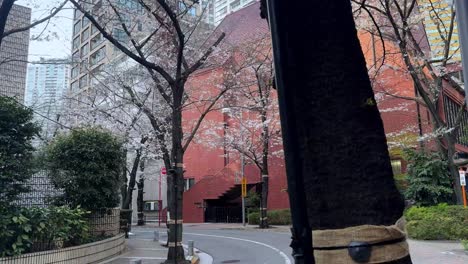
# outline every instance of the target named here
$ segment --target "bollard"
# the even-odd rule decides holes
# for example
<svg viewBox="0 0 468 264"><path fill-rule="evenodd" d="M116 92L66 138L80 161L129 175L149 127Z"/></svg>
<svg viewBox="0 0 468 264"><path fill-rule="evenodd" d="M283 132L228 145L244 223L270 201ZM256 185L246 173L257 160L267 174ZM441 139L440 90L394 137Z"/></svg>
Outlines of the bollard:
<svg viewBox="0 0 468 264"><path fill-rule="evenodd" d="M159 240L159 230L155 230L157 231L154 231L154 236L153 240L154 242L158 242Z"/></svg>
<svg viewBox="0 0 468 264"><path fill-rule="evenodd" d="M188 243L188 254L189 256L193 256L194 254L194 242L193 240L189 240Z"/></svg>
<svg viewBox="0 0 468 264"><path fill-rule="evenodd" d="M140 259L132 259L131 261L130 259L130 264L142 264L142 260Z"/></svg>

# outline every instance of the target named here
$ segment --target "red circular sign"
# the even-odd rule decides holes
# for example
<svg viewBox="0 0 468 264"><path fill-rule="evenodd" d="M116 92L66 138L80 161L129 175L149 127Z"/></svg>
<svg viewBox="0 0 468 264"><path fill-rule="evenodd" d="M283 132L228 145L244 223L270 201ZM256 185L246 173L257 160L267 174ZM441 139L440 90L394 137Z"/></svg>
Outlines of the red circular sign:
<svg viewBox="0 0 468 264"><path fill-rule="evenodd" d="M165 167L161 168L161 173L162 175L166 175L167 173L167 171Z"/></svg>

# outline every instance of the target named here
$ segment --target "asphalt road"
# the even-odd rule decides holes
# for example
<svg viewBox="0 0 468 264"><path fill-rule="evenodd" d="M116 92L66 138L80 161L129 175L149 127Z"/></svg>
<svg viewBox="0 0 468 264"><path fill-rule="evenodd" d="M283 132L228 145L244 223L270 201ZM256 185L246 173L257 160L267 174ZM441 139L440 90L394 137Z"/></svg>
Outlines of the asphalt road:
<svg viewBox="0 0 468 264"><path fill-rule="evenodd" d="M241 230L209 229L209 226L199 225L184 227L184 245L189 240L195 241L195 247L205 252L213 257L213 264L235 263L252 264L289 264L293 263L291 256L291 248L289 247L290 237L289 233L273 232L265 232L250 230Z"/></svg>
<svg viewBox="0 0 468 264"><path fill-rule="evenodd" d="M185 224L184 229L183 243L186 244L189 240L193 240L196 248L210 255L213 259L214 264L234 263L251 264L290 264L294 263L291 256L290 239L290 234L284 229L261 231L251 228L246 230L242 230L239 225L217 224ZM414 264L464 264L468 263L468 252L463 250L459 242L435 241L421 241L409 240L410 251ZM153 240L154 232L157 228L147 228L135 228L134 239L138 239L149 242ZM167 233L163 227L160 231L161 240L167 240ZM160 263L158 262L152 262L148 259L147 263ZM162 260L165 255L160 256Z"/></svg>

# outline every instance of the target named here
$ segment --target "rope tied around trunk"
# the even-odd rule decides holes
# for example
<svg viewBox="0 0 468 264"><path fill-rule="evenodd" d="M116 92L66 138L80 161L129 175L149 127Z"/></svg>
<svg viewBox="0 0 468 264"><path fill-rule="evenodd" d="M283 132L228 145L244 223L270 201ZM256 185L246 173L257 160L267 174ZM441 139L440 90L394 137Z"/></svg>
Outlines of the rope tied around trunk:
<svg viewBox="0 0 468 264"><path fill-rule="evenodd" d="M389 226L363 225L340 229L320 230L312 231L314 256L317 264L334 263L332 264L379 263L384 263L401 259L409 255L409 250L404 229L404 220L400 218L395 225Z"/></svg>

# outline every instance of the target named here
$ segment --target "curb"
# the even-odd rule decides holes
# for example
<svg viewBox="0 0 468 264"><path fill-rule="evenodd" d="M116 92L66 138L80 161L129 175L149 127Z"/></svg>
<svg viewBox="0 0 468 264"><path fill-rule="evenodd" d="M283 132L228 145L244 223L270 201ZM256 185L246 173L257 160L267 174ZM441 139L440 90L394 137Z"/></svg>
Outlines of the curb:
<svg viewBox="0 0 468 264"><path fill-rule="evenodd" d="M192 262L190 263L192 264L198 264L200 263L200 259L197 253L195 253L193 254L195 255L190 257L190 255L187 259Z"/></svg>
<svg viewBox="0 0 468 264"><path fill-rule="evenodd" d="M200 263L200 259L198 254L199 250L196 248L194 248L194 255L192 256L188 256L187 259L188 260L192 263L190 264L198 264ZM160 246L167 247L167 241L161 241L160 239L159 244L162 245ZM182 244L183 248L186 249L188 248L188 246L184 244Z"/></svg>

